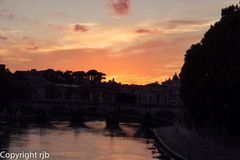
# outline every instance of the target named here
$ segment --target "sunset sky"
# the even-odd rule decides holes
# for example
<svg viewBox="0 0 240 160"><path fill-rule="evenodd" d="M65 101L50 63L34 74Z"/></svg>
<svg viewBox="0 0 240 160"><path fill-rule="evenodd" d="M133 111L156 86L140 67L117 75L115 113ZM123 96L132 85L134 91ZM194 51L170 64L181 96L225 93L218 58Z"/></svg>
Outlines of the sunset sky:
<svg viewBox="0 0 240 160"><path fill-rule="evenodd" d="M107 74L107 79L115 78L118 82L127 83L144 84L157 81L160 82L171 76L176 72L179 73L183 62L185 51L194 43L199 42L209 26L219 19L221 14L221 8L225 7L231 4L237 4L239 0L132 0L0 0L0 63L5 64L13 72L16 70L28 70L34 68L39 70L51 68L64 71L69 70L75 71L80 70L86 71L93 69L103 72Z"/></svg>

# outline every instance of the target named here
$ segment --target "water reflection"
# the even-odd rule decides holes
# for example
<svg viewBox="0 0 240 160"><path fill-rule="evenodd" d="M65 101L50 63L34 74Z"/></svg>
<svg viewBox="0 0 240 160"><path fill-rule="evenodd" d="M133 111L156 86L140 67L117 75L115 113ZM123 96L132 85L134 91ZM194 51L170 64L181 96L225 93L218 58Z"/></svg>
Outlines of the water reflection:
<svg viewBox="0 0 240 160"><path fill-rule="evenodd" d="M0 138L1 150L7 150L8 152L37 151L41 151L46 150L50 155L50 159L59 160L63 159L74 160L137 160L150 160L159 155L159 154L148 148L153 148L152 140L145 138L143 132L141 132L139 124L121 124L120 129L112 130L105 129L105 123L101 121L95 121L93 122L86 122L84 126L78 127L74 127L68 122L50 122L52 123L44 126L41 125L30 124L22 126L22 124L15 124L15 126L10 128L10 132L5 138Z"/></svg>

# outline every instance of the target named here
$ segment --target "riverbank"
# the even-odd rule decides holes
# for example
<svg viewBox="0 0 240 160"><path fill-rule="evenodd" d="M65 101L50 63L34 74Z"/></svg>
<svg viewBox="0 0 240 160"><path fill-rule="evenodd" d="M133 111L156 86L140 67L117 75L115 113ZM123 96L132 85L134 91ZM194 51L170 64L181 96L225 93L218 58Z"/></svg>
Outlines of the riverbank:
<svg viewBox="0 0 240 160"><path fill-rule="evenodd" d="M174 125L172 126L168 126L155 128L154 130L157 136L159 137L161 145L164 145L172 151L184 159L191 160L240 160L240 157L223 149L219 146L217 146L206 139L204 139L195 133L184 128L178 125Z"/></svg>

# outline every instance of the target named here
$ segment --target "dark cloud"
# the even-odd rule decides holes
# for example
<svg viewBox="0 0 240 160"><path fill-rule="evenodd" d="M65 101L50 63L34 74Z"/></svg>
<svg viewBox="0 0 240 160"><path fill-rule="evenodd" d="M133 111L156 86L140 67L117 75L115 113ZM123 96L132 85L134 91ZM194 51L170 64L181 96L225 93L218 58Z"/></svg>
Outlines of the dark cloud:
<svg viewBox="0 0 240 160"><path fill-rule="evenodd" d="M131 5L131 1L129 0L107 0L110 7L110 8L116 16L124 16L129 14L130 9Z"/></svg>
<svg viewBox="0 0 240 160"><path fill-rule="evenodd" d="M24 36L23 35L22 40L27 40L31 38L25 36Z"/></svg>
<svg viewBox="0 0 240 160"><path fill-rule="evenodd" d="M141 28L142 29L138 29L134 31L135 33L140 34L150 34L157 33L161 33L162 31L155 29L153 30Z"/></svg>
<svg viewBox="0 0 240 160"><path fill-rule="evenodd" d="M73 30L76 32L85 32L89 31L89 27L88 26L79 24L75 24Z"/></svg>
<svg viewBox="0 0 240 160"><path fill-rule="evenodd" d="M146 33L152 33L152 31L148 29L139 29L135 30L135 33L143 34Z"/></svg>
<svg viewBox="0 0 240 160"><path fill-rule="evenodd" d="M7 39L8 41L8 37L2 36L0 34L0 40L6 41Z"/></svg>
<svg viewBox="0 0 240 160"><path fill-rule="evenodd" d="M153 30L141 28L142 29L138 29L134 31L135 33L142 34L149 34L156 33L160 33L162 32L156 29Z"/></svg>

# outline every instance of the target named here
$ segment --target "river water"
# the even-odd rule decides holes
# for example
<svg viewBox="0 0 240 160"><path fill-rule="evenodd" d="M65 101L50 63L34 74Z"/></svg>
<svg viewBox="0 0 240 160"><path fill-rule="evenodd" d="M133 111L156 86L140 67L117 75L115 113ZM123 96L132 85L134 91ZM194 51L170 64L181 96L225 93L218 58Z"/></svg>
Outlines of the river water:
<svg viewBox="0 0 240 160"><path fill-rule="evenodd" d="M0 137L0 149L5 152L1 155L7 155L6 153L30 153L30 152L38 154L38 158L25 155L26 156L20 159L33 160L40 159L40 153L42 153L41 159L60 160L148 160L157 159L153 157L160 155L154 150L149 148L153 148L153 140L144 137L144 132L141 131L141 128L138 124L130 123L121 124L119 130L109 130L105 129L105 123L102 121L95 121L91 122L86 122L84 127L72 127L69 122L52 122L48 125L24 124L17 124L11 127L10 132L6 135Z"/></svg>

